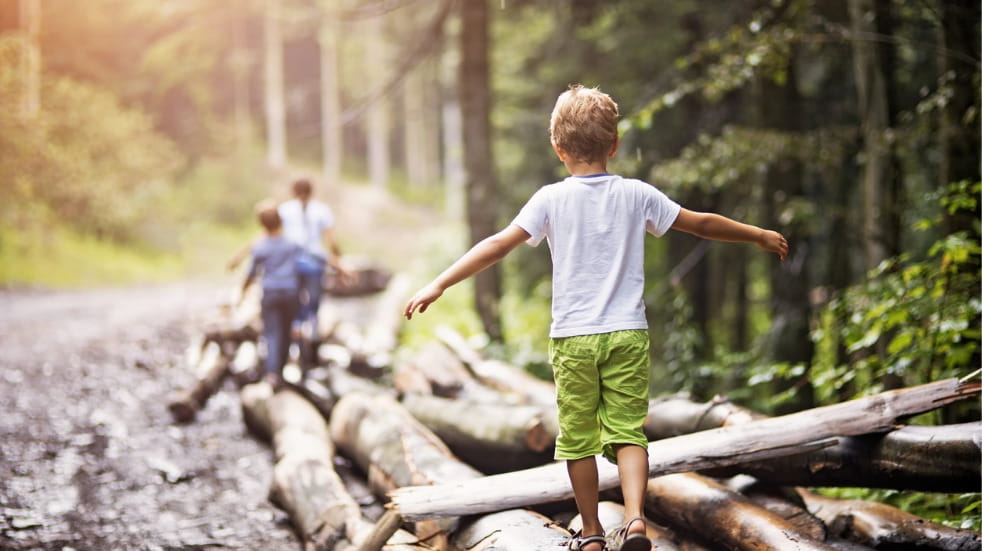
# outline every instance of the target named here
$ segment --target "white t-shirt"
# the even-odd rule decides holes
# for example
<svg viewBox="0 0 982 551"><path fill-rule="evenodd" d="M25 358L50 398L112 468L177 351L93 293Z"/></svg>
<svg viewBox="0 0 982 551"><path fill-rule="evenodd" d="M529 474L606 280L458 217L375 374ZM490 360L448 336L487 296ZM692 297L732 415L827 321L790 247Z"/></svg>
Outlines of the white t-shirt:
<svg viewBox="0 0 982 551"><path fill-rule="evenodd" d="M532 196L512 222L530 234L529 244L536 247L544 237L548 240L553 265L551 337L555 338L647 328L643 299L644 283L644 241L646 233L661 237L675 222L681 207L656 188L640 180L623 178L616 175L601 174L581 177L571 176L562 181L542 187Z"/></svg>
<svg viewBox="0 0 982 551"><path fill-rule="evenodd" d="M308 201L305 210L298 198L283 203L277 208L283 224L283 234L285 238L302 246L304 250L324 259L328 258L328 254L323 245L322 233L324 229L333 227L334 219L332 211L326 204L312 200Z"/></svg>

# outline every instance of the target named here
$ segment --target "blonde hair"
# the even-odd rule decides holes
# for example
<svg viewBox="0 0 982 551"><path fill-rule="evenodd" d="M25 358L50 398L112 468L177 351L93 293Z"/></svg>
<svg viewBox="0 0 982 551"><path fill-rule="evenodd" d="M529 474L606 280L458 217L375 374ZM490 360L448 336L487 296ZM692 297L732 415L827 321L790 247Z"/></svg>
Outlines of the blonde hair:
<svg viewBox="0 0 982 551"><path fill-rule="evenodd" d="M568 155L580 161L591 162L604 159L609 155L617 140L618 107L611 97L597 88L587 88L579 84L573 84L558 97L550 119L550 140Z"/></svg>

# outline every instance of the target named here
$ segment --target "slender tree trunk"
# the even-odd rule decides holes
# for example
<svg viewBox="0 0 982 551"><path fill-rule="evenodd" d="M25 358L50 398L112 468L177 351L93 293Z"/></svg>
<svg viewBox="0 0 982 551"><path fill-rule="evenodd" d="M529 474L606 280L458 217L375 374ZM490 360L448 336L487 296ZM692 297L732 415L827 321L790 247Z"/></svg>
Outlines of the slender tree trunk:
<svg viewBox="0 0 982 551"><path fill-rule="evenodd" d="M232 53L229 60L232 79L233 109L233 116L235 136L235 155L240 161L245 159L251 139L251 126L250 99L248 79L251 65L251 58L246 41L246 19L239 13L233 12L231 24L232 28ZM245 166L238 166L241 171Z"/></svg>
<svg viewBox="0 0 982 551"><path fill-rule="evenodd" d="M491 144L490 109L491 98L488 51L489 47L489 15L486 0L473 0L460 3L461 17L461 61L459 71L459 96L461 104L467 203L467 216L471 242L475 243L493 234L497 230L496 223L497 186ZM500 270L496 265L475 276L475 296L476 308L484 329L491 339L500 340L502 336L499 307L501 293Z"/></svg>
<svg viewBox="0 0 982 551"><path fill-rule="evenodd" d="M265 7L264 24L264 100L266 116L267 163L271 169L282 169L286 164L286 125L285 88L283 62L283 44L280 17L280 3L275 0L267 0Z"/></svg>
<svg viewBox="0 0 982 551"><path fill-rule="evenodd" d="M433 60L426 60L419 64L407 77L404 88L404 137L405 164L409 185L417 187L435 188L438 182L440 172L439 149L439 106L435 99L440 91L432 85L436 80L436 68Z"/></svg>
<svg viewBox="0 0 982 551"><path fill-rule="evenodd" d="M368 110L366 117L369 179L373 187L384 189L388 186L390 163L389 138L390 122L389 112L390 104L388 96L382 96L372 103ZM384 36L384 26L380 18L373 18L369 23L367 33L370 37L366 45L366 67L370 68L369 78L376 83L370 88L380 88L384 79L384 73L381 68L387 67L387 54Z"/></svg>
<svg viewBox="0 0 982 551"><path fill-rule="evenodd" d="M876 19L877 12L874 0L849 0L849 9L853 39L853 58L863 139L864 164L862 170L863 210L863 238L867 269L872 269L896 252L897 224L891 219L895 207L893 163L890 148L886 140L886 132L890 127L889 85L888 76L885 72L883 56L873 40L879 29Z"/></svg>
<svg viewBox="0 0 982 551"><path fill-rule="evenodd" d="M939 3L941 18L939 71L951 89L952 95L941 112L940 133L942 154L939 178L939 185L946 186L950 183L966 180L976 182L980 180L980 117L978 111L981 103L977 83L978 73L980 4L973 0L946 0ZM964 212L954 215L946 214L947 233L971 230L974 223L979 220L980 212L978 202L973 212Z"/></svg>
<svg viewBox="0 0 982 551"><path fill-rule="evenodd" d="M771 289L770 308L773 320L768 339L767 353L770 362L811 365L814 350L810 337L811 306L809 293L812 285L808 268L811 247L806 221L799 217L784 221L779 214L789 209L788 203L796 199L805 199L802 162L784 157L768 168L764 176L764 225L782 231L790 245L789 256L782 261L771 255L766 258ZM759 87L760 119L763 126L792 134L800 133L802 126L800 122L801 102L793 63L789 62L787 69L788 77L783 85L778 85L767 79L762 80ZM814 406L813 391L806 375L795 381L783 381L784 385L800 385L796 403L789 404L787 411L807 408Z"/></svg>
<svg viewBox="0 0 982 551"><path fill-rule="evenodd" d="M322 18L318 36L320 58L322 168L324 181L329 186L339 181L342 167L341 87L339 77L338 50L338 35L340 31L336 21L325 14Z"/></svg>
<svg viewBox="0 0 982 551"><path fill-rule="evenodd" d="M40 92L41 86L41 50L39 38L42 17L41 12L41 0L20 0L20 24L24 34L22 61L24 89L22 108L23 115L30 118L34 117L40 112L41 104Z"/></svg>

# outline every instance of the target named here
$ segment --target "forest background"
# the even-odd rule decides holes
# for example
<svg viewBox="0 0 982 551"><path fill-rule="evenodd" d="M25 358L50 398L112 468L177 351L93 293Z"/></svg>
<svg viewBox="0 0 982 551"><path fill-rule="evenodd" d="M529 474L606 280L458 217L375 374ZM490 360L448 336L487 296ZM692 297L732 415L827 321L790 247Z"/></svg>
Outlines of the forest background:
<svg viewBox="0 0 982 551"><path fill-rule="evenodd" d="M425 226L400 228L415 239L412 258L368 246L375 229L404 223L401 217L370 221L359 231L338 227L342 245L425 282L472 243L506 225L535 188L565 176L548 143L547 118L556 96L572 82L599 87L619 101L622 144L610 170L650 181L690 209L716 212L783 232L792 246L784 263L751 247L704 242L679 233L648 241L646 295L652 335L652 393L686 391L699 400L719 394L764 413L776 414L973 372L980 366L980 5L973 0L678 0L541 0L237 0L85 0L8 0L0 12L0 285L77 288L220 275L225 257L253 235L252 205L265 196L285 197L289 177L311 173L323 198L337 199L341 188L374 189L430 214ZM407 347L431 338L435 325L448 324L487 343L487 351L549 378L544 342L549 320L549 262L547 248L521 248L501 265L462 285L403 335ZM844 489L837 493L887 500L957 526L979 528L979 494L947 495ZM926 423L979 419L978 403L913 420Z"/></svg>

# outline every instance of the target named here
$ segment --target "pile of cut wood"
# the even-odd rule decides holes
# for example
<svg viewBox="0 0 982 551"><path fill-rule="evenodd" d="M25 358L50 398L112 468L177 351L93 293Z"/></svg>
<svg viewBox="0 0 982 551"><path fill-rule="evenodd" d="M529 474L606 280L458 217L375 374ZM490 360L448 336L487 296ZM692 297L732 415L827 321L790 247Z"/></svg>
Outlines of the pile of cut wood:
<svg viewBox="0 0 982 551"><path fill-rule="evenodd" d="M259 381L255 312L229 317L222 326L205 332L196 385L173 396L169 406L177 421L189 422L229 375L239 383L244 417L251 432L271 444L275 465L270 498L288 513L307 550L562 550L577 520L564 464L552 462L552 445L557 432L553 385L508 364L484 358L453 330L441 330L432 344L412 354L396 350L402 307L409 293L405 279L396 276L378 293L344 291L325 303L319 365L278 393ZM652 401L645 429L649 436L648 531L658 550L817 550L908 549L979 550L982 540L977 532L950 528L874 502L830 499L805 488L843 486L958 493L979 492L982 480L982 422L934 427L903 425L904 419L966 398L979 399L980 381L951 379L769 419L721 399L699 404L679 395ZM599 459L603 525L611 527L622 522L616 467ZM360 475L355 486L346 476L348 464ZM366 486L376 501L363 496Z"/></svg>

